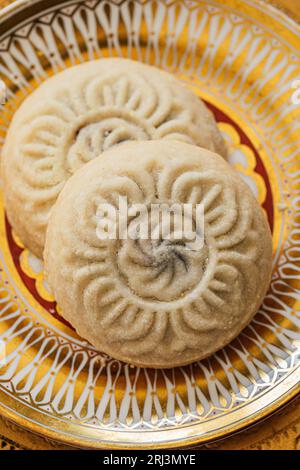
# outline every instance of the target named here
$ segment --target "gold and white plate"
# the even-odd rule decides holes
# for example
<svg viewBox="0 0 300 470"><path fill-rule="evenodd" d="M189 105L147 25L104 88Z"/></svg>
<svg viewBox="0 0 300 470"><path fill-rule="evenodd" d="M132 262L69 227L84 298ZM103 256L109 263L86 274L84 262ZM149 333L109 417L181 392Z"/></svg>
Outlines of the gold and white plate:
<svg viewBox="0 0 300 470"><path fill-rule="evenodd" d="M274 411L298 393L300 373L300 95L297 84L300 79L300 26L271 6L255 0L204 1L172 0L150 0L28 1L18 0L0 11L0 77L8 89L0 95L3 101L0 118L1 145L13 114L24 98L46 78L73 64L102 57L115 56L128 57L155 65L175 74L204 99L213 112L230 147L230 161L247 181L266 212L273 232L274 267L272 284L260 310L252 322L235 341L209 359L186 367L158 371L131 367L97 352L83 340L64 322L44 280L42 263L24 248L7 223L1 197L0 212L0 338L6 345L6 362L0 368L0 411L3 416L28 429L53 439L76 446L95 448L141 448L180 447L223 437L257 421Z"/></svg>

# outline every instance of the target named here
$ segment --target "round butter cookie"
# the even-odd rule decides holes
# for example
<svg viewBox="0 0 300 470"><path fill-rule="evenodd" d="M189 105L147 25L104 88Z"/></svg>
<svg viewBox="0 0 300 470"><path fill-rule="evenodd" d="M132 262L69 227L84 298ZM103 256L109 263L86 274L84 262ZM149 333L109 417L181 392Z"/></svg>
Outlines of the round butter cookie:
<svg viewBox="0 0 300 470"><path fill-rule="evenodd" d="M41 258L44 246L46 229L50 210L67 179L80 167L110 147L126 141L138 140L174 139L204 147L226 156L226 147L211 112L207 109L203 102L171 75L154 67L129 60L116 58L93 61L76 66L56 75L45 82L25 100L14 116L5 143L2 156L6 211L10 222L23 243L35 254Z"/></svg>
<svg viewBox="0 0 300 470"><path fill-rule="evenodd" d="M48 280L65 319L71 323L80 335L89 341L95 348L123 361L140 366L162 368L184 365L208 356L228 343L246 326L258 309L269 285L271 274L272 247L270 229L264 213L246 184L224 159L210 151L184 143L162 140L130 143L110 149L83 167L69 179L52 210L47 231L45 254L45 263ZM179 207L192 207L189 213L197 234L202 234L202 243L194 243L185 233L179 238L175 219L171 221L169 237L161 236L165 219L152 217L154 207L173 207L174 203ZM128 218L121 214L120 199L128 204ZM204 223L198 226L196 216L199 207L203 209ZM131 210L137 203L141 209L139 215ZM151 224L142 237L142 230L149 219Z"/></svg>

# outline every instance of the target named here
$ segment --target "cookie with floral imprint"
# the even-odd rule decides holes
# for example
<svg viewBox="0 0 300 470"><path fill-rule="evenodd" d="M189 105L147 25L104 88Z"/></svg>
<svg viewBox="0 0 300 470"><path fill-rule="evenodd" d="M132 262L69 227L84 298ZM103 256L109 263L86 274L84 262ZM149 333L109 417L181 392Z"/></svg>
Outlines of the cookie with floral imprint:
<svg viewBox="0 0 300 470"><path fill-rule="evenodd" d="M111 148L76 172L68 181L52 210L46 236L45 263L48 280L65 319L97 349L118 359L138 366L160 368L180 366L205 358L229 343L251 320L257 311L269 286L272 269L272 244L270 228L264 213L247 185L222 157L208 150L182 142L160 140L144 142L134 142ZM153 209L171 208L174 217L153 217ZM126 217L120 202L127 202ZM188 221L189 231L180 230Z"/></svg>
<svg viewBox="0 0 300 470"><path fill-rule="evenodd" d="M8 132L2 154L2 170L4 185L6 211L11 225L24 244L28 248L38 257L42 257L45 240L45 235L50 211L65 183L76 170L111 147L129 141L138 141L164 139L181 141L207 148L226 157L227 149L212 114L201 100L172 75L157 68L127 59L112 58L97 60L74 66L48 79L25 100L15 114Z"/></svg>

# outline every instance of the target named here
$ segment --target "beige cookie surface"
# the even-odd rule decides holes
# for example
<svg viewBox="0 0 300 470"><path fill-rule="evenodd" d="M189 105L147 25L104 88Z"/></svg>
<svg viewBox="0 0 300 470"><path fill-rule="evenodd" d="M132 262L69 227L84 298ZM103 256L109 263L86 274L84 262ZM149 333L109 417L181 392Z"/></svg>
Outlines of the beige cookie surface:
<svg viewBox="0 0 300 470"><path fill-rule="evenodd" d="M206 357L230 342L253 317L260 305L270 282L272 250L271 235L265 215L246 184L221 157L207 150L175 141L148 141L122 144L107 151L83 167L69 179L52 210L46 237L45 262L49 283L66 319L74 326L78 333L98 349L116 358L136 365L162 368L183 365ZM144 239L120 238L116 229L116 239L105 239L99 236L99 209L105 204L115 208L116 214L120 213L120 196L127 199L128 205L140 204L149 211L153 204L194 204L202 204L204 212L204 245L193 250L187 240ZM135 219L129 217L126 223L129 230ZM117 221L118 227L125 222L123 218Z"/></svg>
<svg viewBox="0 0 300 470"><path fill-rule="evenodd" d="M41 257L44 246L46 229L50 210L66 181L76 170L108 148L119 143L130 140L176 139L204 147L226 156L226 148L211 112L206 107L203 102L171 75L156 68L126 59L102 59L75 66L47 80L25 100L13 118L2 153L2 172L4 181L5 201L8 217L13 227L23 242L32 252Z"/></svg>

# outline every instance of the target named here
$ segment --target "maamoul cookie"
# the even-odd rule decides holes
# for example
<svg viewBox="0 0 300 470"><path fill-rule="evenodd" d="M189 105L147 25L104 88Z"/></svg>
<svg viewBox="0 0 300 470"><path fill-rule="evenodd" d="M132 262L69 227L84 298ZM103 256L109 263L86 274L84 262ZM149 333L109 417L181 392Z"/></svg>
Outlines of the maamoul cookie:
<svg viewBox="0 0 300 470"><path fill-rule="evenodd" d="M32 252L41 257L44 247L45 233L50 210L67 179L82 165L113 145L130 140L176 139L204 147L226 156L226 148L212 115L203 102L171 75L156 68L126 59L102 59L73 67L49 79L28 97L14 116L3 151L3 170L6 208L8 217L13 227L23 242Z"/></svg>
<svg viewBox="0 0 300 470"><path fill-rule="evenodd" d="M78 333L98 349L118 359L137 365L159 368L183 365L204 358L230 342L248 323L259 308L270 281L271 271L271 234L265 215L246 184L224 159L209 151L183 142L154 141L129 143L110 149L80 169L67 183L52 210L46 236L45 263L49 283L66 319L75 327ZM185 240L177 241L131 239L102 240L97 232L100 204L107 203L119 208L119 196L127 197L129 207L134 203L145 204L148 211L151 204L203 204L205 217L204 244L200 250L193 250ZM128 227L135 219L128 218Z"/></svg>

